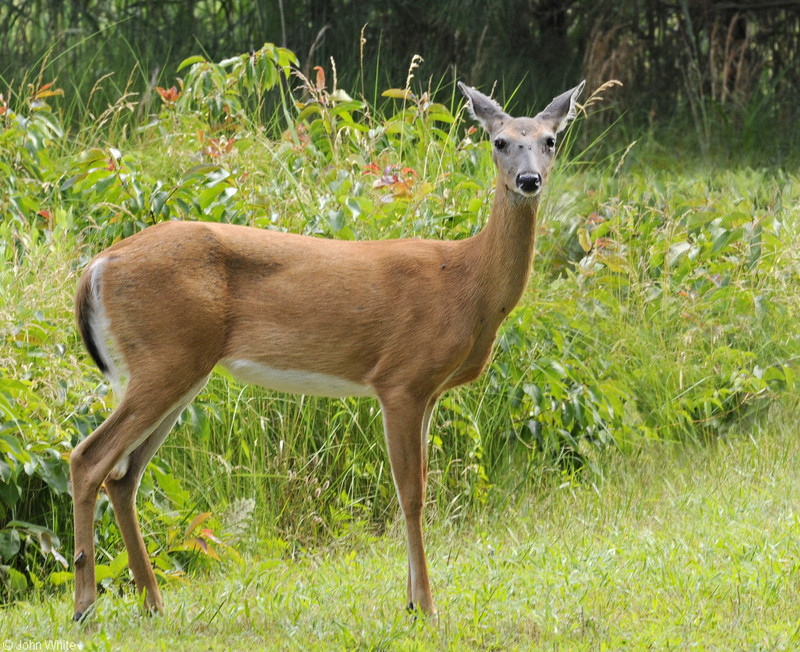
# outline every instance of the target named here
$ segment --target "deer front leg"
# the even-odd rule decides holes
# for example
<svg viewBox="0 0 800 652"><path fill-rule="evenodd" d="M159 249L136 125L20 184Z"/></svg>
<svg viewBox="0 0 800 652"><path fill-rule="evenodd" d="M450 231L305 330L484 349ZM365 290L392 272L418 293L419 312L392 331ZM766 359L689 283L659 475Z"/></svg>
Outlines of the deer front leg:
<svg viewBox="0 0 800 652"><path fill-rule="evenodd" d="M406 525L408 553L408 571L407 596L409 609L419 608L426 614L436 614L431 591L422 531L422 513L424 504L427 472L423 447L423 424L427 411L427 401L420 401L404 392L397 392L389 396L382 396L381 400L388 453L400 504L403 511Z"/></svg>

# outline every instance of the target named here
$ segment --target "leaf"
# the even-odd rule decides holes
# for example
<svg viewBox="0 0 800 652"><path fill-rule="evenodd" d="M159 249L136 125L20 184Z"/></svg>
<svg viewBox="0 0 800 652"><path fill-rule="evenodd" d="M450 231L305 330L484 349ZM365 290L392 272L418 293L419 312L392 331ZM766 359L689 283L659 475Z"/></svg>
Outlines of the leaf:
<svg viewBox="0 0 800 652"><path fill-rule="evenodd" d="M344 227L345 223L344 218L344 214L342 210L330 210L327 215L327 220L333 232L337 233Z"/></svg>
<svg viewBox="0 0 800 652"><path fill-rule="evenodd" d="M8 561L15 557L19 551L20 547L20 539L18 531L13 528L0 531L0 556L3 560Z"/></svg>
<svg viewBox="0 0 800 652"><path fill-rule="evenodd" d="M414 94L408 89L399 89L395 88L393 89L389 89L383 92L382 95L384 97L406 100L414 100Z"/></svg>
<svg viewBox="0 0 800 652"><path fill-rule="evenodd" d="M690 250L692 245L686 241L678 242L670 246L667 258L667 266L672 267L678 260L680 258Z"/></svg>
<svg viewBox="0 0 800 652"><path fill-rule="evenodd" d="M178 479L174 477L172 473L166 472L154 465L151 465L151 470L159 485L169 500L173 502L177 508L182 508L189 504L190 500L189 492L184 489Z"/></svg>
<svg viewBox="0 0 800 652"><path fill-rule="evenodd" d="M607 266L609 270L616 273L620 273L626 270L626 258L620 254L612 252L604 252L596 259Z"/></svg>
<svg viewBox="0 0 800 652"><path fill-rule="evenodd" d="M166 572L160 568L154 568L154 574L165 581L172 582L181 582L188 585L188 582L183 571L170 569Z"/></svg>
<svg viewBox="0 0 800 652"><path fill-rule="evenodd" d="M428 107L427 114L429 119L452 124L455 120L455 119L449 109L444 105L437 103L433 103Z"/></svg>
<svg viewBox="0 0 800 652"><path fill-rule="evenodd" d="M542 402L543 398L543 393L541 389L537 384L533 383L525 383L523 386L523 390L525 394L529 396L532 400L535 406L540 406Z"/></svg>
<svg viewBox="0 0 800 652"><path fill-rule="evenodd" d="M128 566L128 554L127 550L123 550L113 559L109 565L111 571L114 577L118 577L123 570Z"/></svg>
<svg viewBox="0 0 800 652"><path fill-rule="evenodd" d="M348 197L345 202L345 204L350 210L352 214L352 219L357 219L361 214L361 207L357 199L352 197Z"/></svg>
<svg viewBox="0 0 800 652"><path fill-rule="evenodd" d="M0 486L0 499L7 507L13 507L18 502L21 497L19 489L16 483L7 483L9 484L2 483Z"/></svg>
<svg viewBox="0 0 800 652"><path fill-rule="evenodd" d="M693 210L688 213L686 217L686 225L687 229L694 229L705 225L718 217L717 213L701 210Z"/></svg>
<svg viewBox="0 0 800 652"><path fill-rule="evenodd" d="M711 253L715 254L729 245L733 241L741 239L744 230L740 227L729 231L724 231L715 239Z"/></svg>
<svg viewBox="0 0 800 652"><path fill-rule="evenodd" d="M68 467L60 457L56 459L48 459L40 458L38 466L39 475L56 494L62 494L66 492L68 487L68 479L67 475Z"/></svg>
<svg viewBox="0 0 800 652"><path fill-rule="evenodd" d="M12 469L10 465L4 459L0 458L0 482L6 483L10 482L12 475Z"/></svg>
<svg viewBox="0 0 800 652"><path fill-rule="evenodd" d="M223 60L218 63L219 67L226 68L230 66L241 62L247 55L236 55L238 56L231 57Z"/></svg>
<svg viewBox="0 0 800 652"><path fill-rule="evenodd" d="M60 547L60 541L56 534L47 527L34 524L29 522L18 520L12 520L6 525L9 527L14 527L22 529L37 537L40 541L43 552L49 552L49 549L54 547L56 548ZM47 550L44 549L46 545Z"/></svg>
<svg viewBox="0 0 800 652"><path fill-rule="evenodd" d="M195 530L211 516L211 512L204 512L197 515L187 527L184 533L184 537L187 538L194 533Z"/></svg>
<svg viewBox="0 0 800 652"><path fill-rule="evenodd" d="M207 541L200 537L195 537L188 539L181 543L170 548L170 552L184 551L187 552L201 552L208 555L210 554Z"/></svg>
<svg viewBox="0 0 800 652"><path fill-rule="evenodd" d="M13 568L9 567L6 570L9 577L9 582L13 591L16 593L23 593L27 590L28 582L25 575Z"/></svg>
<svg viewBox="0 0 800 652"><path fill-rule="evenodd" d="M578 237L580 245L584 252L588 254L592 248L592 243L586 228L578 228Z"/></svg>
<svg viewBox="0 0 800 652"><path fill-rule="evenodd" d="M467 211L472 214L478 214L478 213L483 205L483 198L479 197L472 197L467 204Z"/></svg>
<svg viewBox="0 0 800 652"><path fill-rule="evenodd" d="M203 528L201 531L201 535L205 538L211 541L220 545L224 545L222 540L219 539L211 530L207 528Z"/></svg>
<svg viewBox="0 0 800 652"><path fill-rule="evenodd" d="M561 364L561 363L555 360L549 360L547 363L546 369L550 369L555 373L555 377L561 379L566 378L568 374L565 369Z"/></svg>
<svg viewBox="0 0 800 652"><path fill-rule="evenodd" d="M183 68L199 63L206 62L206 60L203 56L199 55L195 55L187 58L182 61L178 66L176 72L180 72Z"/></svg>
<svg viewBox="0 0 800 652"><path fill-rule="evenodd" d="M99 583L106 579L113 579L113 574L110 567L105 564L95 564L95 579L96 583Z"/></svg>
<svg viewBox="0 0 800 652"><path fill-rule="evenodd" d="M28 381L22 381L9 378L0 377L0 392L3 392L18 400L24 400L30 407L41 407L45 404L32 388L32 384ZM33 329L33 326L28 327Z"/></svg>
<svg viewBox="0 0 800 652"><path fill-rule="evenodd" d="M57 562L61 564L61 566L65 568L69 568L69 564L62 554L56 549L50 549L50 553Z"/></svg>
<svg viewBox="0 0 800 652"><path fill-rule="evenodd" d="M353 98L348 95L344 90L340 89L336 89L330 96L333 101L340 102L354 102Z"/></svg>
<svg viewBox="0 0 800 652"><path fill-rule="evenodd" d="M74 578L74 573L67 571L55 571L50 574L48 578L49 583L53 586L61 586L73 580Z"/></svg>
<svg viewBox="0 0 800 652"><path fill-rule="evenodd" d="M104 161L107 157L106 151L100 148L94 148L87 150L85 150L79 154L75 162L82 167L88 167L93 163L100 161Z"/></svg>

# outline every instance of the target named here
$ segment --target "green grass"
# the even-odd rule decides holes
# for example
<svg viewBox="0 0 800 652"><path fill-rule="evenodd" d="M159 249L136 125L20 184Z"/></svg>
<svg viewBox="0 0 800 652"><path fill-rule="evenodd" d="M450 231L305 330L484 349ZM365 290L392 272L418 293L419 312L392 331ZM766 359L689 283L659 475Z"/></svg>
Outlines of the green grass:
<svg viewBox="0 0 800 652"><path fill-rule="evenodd" d="M477 512L460 525L439 517L427 527L433 585L440 612L438 619L416 619L404 612L405 553L401 523L397 520L384 536L374 537L361 527L331 544L298 550L292 555L266 550L193 578L187 585L169 585L164 592L167 613L162 617L142 617L135 595L102 595L93 619L82 626L70 623L71 596L53 596L4 608L0 638L17 642L59 639L84 643L88 649L239 649L249 646L283 649L527 649L534 647L585 649L656 648L784 649L798 646L800 630L800 520L800 441L792 417L796 404L775 410L762 431L740 433L706 447L650 443L631 456L609 451L596 456L596 473L580 479L552 476L538 491L527 493L515 505Z"/></svg>

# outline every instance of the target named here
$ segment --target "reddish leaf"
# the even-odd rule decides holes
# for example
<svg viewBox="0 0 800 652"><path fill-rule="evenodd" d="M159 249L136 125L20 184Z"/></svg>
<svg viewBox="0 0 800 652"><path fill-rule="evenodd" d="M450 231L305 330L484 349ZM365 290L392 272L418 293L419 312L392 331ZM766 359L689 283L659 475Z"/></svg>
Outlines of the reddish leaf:
<svg viewBox="0 0 800 652"><path fill-rule="evenodd" d="M174 104L178 100L182 93L174 85L168 89L158 86L157 85L156 90L159 94L164 102L169 105Z"/></svg>
<svg viewBox="0 0 800 652"><path fill-rule="evenodd" d="M324 69L320 66L315 66L314 69L316 72L316 81L315 85L317 91L321 91L325 89L326 83L325 74Z"/></svg>
<svg viewBox="0 0 800 652"><path fill-rule="evenodd" d="M218 538L213 533L209 528L205 528L201 530L201 535L207 539L221 545L224 543Z"/></svg>

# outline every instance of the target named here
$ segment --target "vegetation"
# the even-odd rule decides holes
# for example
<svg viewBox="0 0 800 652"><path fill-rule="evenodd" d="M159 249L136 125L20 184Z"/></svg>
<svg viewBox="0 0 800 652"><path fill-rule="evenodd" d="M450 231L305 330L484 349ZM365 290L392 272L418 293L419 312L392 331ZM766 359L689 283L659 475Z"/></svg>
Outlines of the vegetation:
<svg viewBox="0 0 800 652"><path fill-rule="evenodd" d="M141 2L129 0L83 0L78 3L38 0L30 2L7 2L0 5L0 79L12 87L25 81L25 72L45 67L47 79L57 79L73 101L67 113L70 122L82 123L86 107L97 116L125 93L138 93L138 119L159 103L153 86L172 86L179 63L190 53L199 52L214 62L259 48L266 40L289 48L299 55L301 71L310 78L314 66L335 60L341 69L341 87L365 97L375 107L383 90L404 80L409 57L416 53L424 60L421 74L435 90L451 86L458 78L485 89L499 82L500 94L519 112L546 101L584 77L592 89L607 79L618 78L626 85L615 96L614 114L634 114L633 124L659 129L673 122L672 145L694 146L738 159L744 146L752 156L770 143L763 160L771 164L789 158L797 160L798 89L800 85L800 14L794 1L720 0L630 0L624 3L602 0L497 0L489 4L475 0L405 1L361 0L250 0Z"/></svg>
<svg viewBox="0 0 800 652"><path fill-rule="evenodd" d="M781 446L758 434L753 448L740 435L765 430L789 446L791 404L798 388L798 175L780 167L719 169L711 159L678 160L650 135L615 150L611 139L594 136L607 126L604 100L617 90L609 83L589 97L565 140L543 204L534 274L527 295L503 327L491 366L478 382L444 396L433 418L428 514L435 524L434 559L444 560L455 536L502 551L484 586L486 556L477 548L465 548L465 568L433 564L446 613L470 614L471 622L440 620L438 644L494 645L520 624L508 615L524 605L526 637L557 642L565 631L624 643L633 626L606 620L604 614L648 614L647 587L661 586L663 604L717 594L698 557L680 556L712 540L710 530L693 539L696 522L677 517L681 506L707 503L716 489L714 463L741 475L764 444L764 466L781 465ZM287 83L296 56L269 43L253 52L215 62L199 55L178 63L179 80L154 88L157 109L124 91L100 113L77 115L69 92L43 75L0 95L0 313L0 591L11 608L5 638L15 639L21 622L34 622L29 631L82 632L99 646L112 644L105 629L83 631L66 626L72 531L67 462L70 449L108 415L114 397L80 346L70 307L77 277L94 252L158 220L179 219L225 221L345 239L406 237L465 238L486 221L494 173L489 145L467 121L454 97L417 83L418 60L412 60L406 84L381 90L379 103L340 88L335 67L297 75L298 90ZM343 576L401 576L396 504L375 402L364 399L327 400L271 394L216 374L151 464L140 492L140 518L153 562L188 630L223 631L223 636L276 636L300 623L322 646L330 635L324 593ZM789 607L777 598L797 574L774 569L784 552L768 548L787 518L765 511L750 533L754 557L738 556L741 531L727 529L710 553L735 558L719 580L751 577L742 597L753 611L738 611L745 626L767 598L772 614ZM429 631L393 611L397 596L388 590L377 608L362 581L347 589L335 617L342 646L381 646ZM106 497L98 502L98 580L108 592L99 609L121 640L134 634L127 559ZM673 491L664 470L681 477L679 451L662 469L658 457L675 442L707 484ZM638 495L685 535L666 543L643 525L626 538L627 527L650 518L631 498ZM693 634L678 623L663 639L679 643ZM304 587L306 574L322 582L294 596L286 587ZM256 623L289 613L273 632ZM752 643L792 641L779 630ZM169 638L168 624L154 621L153 636ZM617 552L594 558L598 540ZM345 551L326 563L317 550L339 550ZM742 607L725 588L725 609ZM771 568L776 576L768 588L760 574ZM43 599L50 608L26 621ZM652 569L638 581L624 573ZM708 510L693 513L710 528ZM577 557L562 554L573 540ZM582 535L574 523L595 525ZM722 454L737 450L729 467Z"/></svg>
<svg viewBox="0 0 800 652"><path fill-rule="evenodd" d="M167 616L159 618L142 617L134 593L101 595L95 618L82 627L71 622L71 595L37 597L4 611L0 624L0 639L17 643L64 641L84 644L86 649L157 649L197 648L223 650L248 646L264 649L568 649L708 648L713 649L795 649L798 644L798 540L797 504L800 499L800 445L791 411L774 413L763 432L752 435L748 429L710 446L670 446L661 441L644 443L634 455L607 450L596 458L595 472L579 480L549 474L540 487L514 505L476 512L465 523L436 517L428 530L433 586L441 613L436 621L409 618L396 592L406 573L402 520L394 520L387 536L376 537L361 528L326 546L298 551L291 559L277 547L266 547L244 563L231 562L192 581L166 587Z"/></svg>

